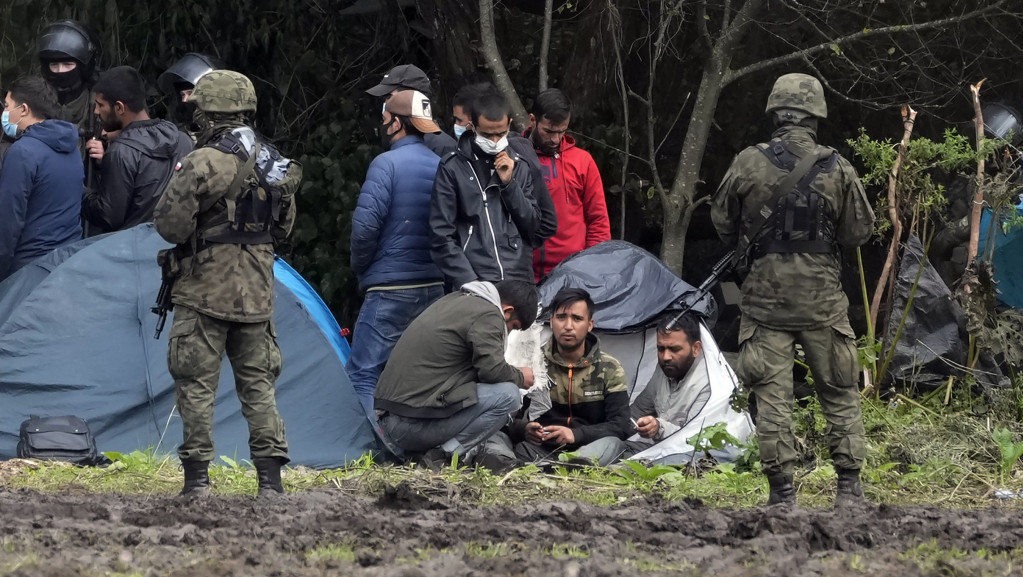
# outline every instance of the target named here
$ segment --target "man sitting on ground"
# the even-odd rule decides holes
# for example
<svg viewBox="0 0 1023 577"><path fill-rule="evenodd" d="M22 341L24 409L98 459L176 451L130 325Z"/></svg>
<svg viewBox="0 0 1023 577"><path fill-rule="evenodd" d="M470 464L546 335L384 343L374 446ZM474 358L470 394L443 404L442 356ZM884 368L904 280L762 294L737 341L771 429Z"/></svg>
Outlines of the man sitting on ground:
<svg viewBox="0 0 1023 577"><path fill-rule="evenodd" d="M673 315L666 317L657 327L657 339L658 369L633 404L631 411L637 433L627 441L627 457L636 454L662 441L688 424L701 412L711 396L711 386L705 372L694 371L702 354L702 347L699 318L694 313L686 313L679 317Z"/></svg>
<svg viewBox="0 0 1023 577"><path fill-rule="evenodd" d="M527 461L537 461L552 458L565 451L576 452L578 459L604 466L616 461L623 451L629 423L627 382L623 368L617 360L600 350L598 339L592 331L594 324L592 316L594 304L586 290L567 287L556 294L551 305L553 338L544 347L548 375L552 384L549 392L551 408L534 420L524 418L513 423L510 434L517 458Z"/></svg>
<svg viewBox="0 0 1023 577"><path fill-rule="evenodd" d="M410 324L396 344L375 389L375 404L381 428L393 443L405 451L422 454L424 463L436 464L457 454L463 460L470 458L472 449L498 431L521 404L520 388L529 388L533 383L532 369L509 366L504 357L507 331L528 328L536 318L538 294L532 283L520 281L502 281L497 283L473 282L435 302Z"/></svg>

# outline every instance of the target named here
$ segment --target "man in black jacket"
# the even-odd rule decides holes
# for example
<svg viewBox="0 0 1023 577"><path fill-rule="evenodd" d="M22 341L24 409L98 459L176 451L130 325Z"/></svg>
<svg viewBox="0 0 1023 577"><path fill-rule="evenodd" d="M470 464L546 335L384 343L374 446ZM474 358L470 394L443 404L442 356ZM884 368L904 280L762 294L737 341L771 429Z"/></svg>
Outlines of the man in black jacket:
<svg viewBox="0 0 1023 577"><path fill-rule="evenodd" d="M191 140L172 123L166 120L150 119L146 109L144 83L138 72L131 67L121 66L102 73L95 87L95 111L105 132L120 132L105 152L100 141L90 141L89 148L90 161L102 161L98 183L94 190L87 191L82 206L83 215L90 225L90 235L122 230L152 220L154 207L177 162L192 150Z"/></svg>
<svg viewBox="0 0 1023 577"><path fill-rule="evenodd" d="M534 192L529 166L518 153L509 147L510 111L507 101L498 93L487 93L478 100L472 112L473 130L461 135L456 152L443 157L435 179L431 207L431 255L444 276L448 290L454 290L471 281L518 280L532 282L532 249L556 231L556 215L553 228L545 225L547 219Z"/></svg>

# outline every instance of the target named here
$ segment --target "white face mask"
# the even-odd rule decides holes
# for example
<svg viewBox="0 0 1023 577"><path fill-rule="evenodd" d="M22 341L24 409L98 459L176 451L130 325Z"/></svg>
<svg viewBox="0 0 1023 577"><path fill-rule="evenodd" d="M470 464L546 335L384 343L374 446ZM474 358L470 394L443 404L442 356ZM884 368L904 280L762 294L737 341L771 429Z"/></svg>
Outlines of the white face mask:
<svg viewBox="0 0 1023 577"><path fill-rule="evenodd" d="M505 150L508 146L508 140L507 135L503 136L499 141L495 142L481 136L477 135L475 139L475 142L480 149L486 154L493 156Z"/></svg>
<svg viewBox="0 0 1023 577"><path fill-rule="evenodd" d="M457 124L453 126L453 130L454 136L456 140L461 138L461 137L467 130L466 126L458 125Z"/></svg>

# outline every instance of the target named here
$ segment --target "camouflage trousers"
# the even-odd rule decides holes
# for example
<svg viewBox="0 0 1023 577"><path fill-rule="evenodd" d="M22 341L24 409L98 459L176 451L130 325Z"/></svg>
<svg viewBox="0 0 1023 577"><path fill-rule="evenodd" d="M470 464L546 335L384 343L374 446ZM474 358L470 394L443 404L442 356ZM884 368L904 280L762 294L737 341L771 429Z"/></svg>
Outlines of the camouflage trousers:
<svg viewBox="0 0 1023 577"><path fill-rule="evenodd" d="M737 371L739 376L755 395L757 410L756 424L762 467L765 474L792 474L797 455L792 415L794 402L792 374L795 344L800 344L812 373L814 388L827 423L826 437L835 468L861 469L865 454L865 435L861 412L858 379L859 367L853 332L846 318L832 326L814 330L783 331L767 328L744 316L740 328L740 351Z"/></svg>
<svg viewBox="0 0 1023 577"><path fill-rule="evenodd" d="M183 423L183 441L177 452L182 460L212 461L215 456L212 436L214 408L223 356L226 352L234 374L236 389L249 430L250 458L277 457L288 460L284 424L276 407L275 382L281 371L282 362L271 321L249 323L225 321L205 315L185 306L176 305L169 338L168 359L169 372L175 380L176 403Z"/></svg>

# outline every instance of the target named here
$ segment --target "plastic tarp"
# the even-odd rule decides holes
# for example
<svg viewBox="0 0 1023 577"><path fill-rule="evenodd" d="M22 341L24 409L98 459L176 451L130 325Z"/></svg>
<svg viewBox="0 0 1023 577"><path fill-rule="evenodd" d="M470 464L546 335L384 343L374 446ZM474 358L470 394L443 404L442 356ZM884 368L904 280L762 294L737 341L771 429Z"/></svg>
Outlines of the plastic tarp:
<svg viewBox="0 0 1023 577"><path fill-rule="evenodd" d="M946 361L962 364L966 359L966 337L962 310L950 290L930 263L924 261L922 242L914 235L910 235L903 251L895 286L895 297L886 332L886 342L891 342L901 322L902 329L888 368L887 378L896 382L912 384L916 389L927 390L942 385L954 371ZM915 282L917 286L913 295L913 302L904 323L903 318L909 295Z"/></svg>
<svg viewBox="0 0 1023 577"><path fill-rule="evenodd" d="M695 296L696 289L676 276L651 253L623 241L607 241L576 254L557 265L540 289L541 305L547 310L556 293L563 287L586 289L595 303L594 330L600 341L601 350L618 359L626 373L631 401L645 388L658 369L655 322L667 311L674 309L689 296ZM705 325L700 332L704 350L703 360L695 364L689 376L691 386L712 386L711 396L704 408L680 431L635 457L666 463L685 463L692 457L693 448L684 441L704 428L724 421L730 433L741 441L747 440L754 428L747 414L736 412L730 405L730 399L738 381ZM508 361L517 366L531 366L537 376L546 374L538 348L551 337L551 329L538 327L525 332L513 331L509 336ZM527 393L533 396L530 419L549 406L549 395L537 394L548 387L539 382ZM712 298L706 295L693 310L702 314L715 310ZM714 455L722 459L734 458L738 453L736 447Z"/></svg>
<svg viewBox="0 0 1023 577"><path fill-rule="evenodd" d="M170 319L159 340L153 338L157 318L151 311L160 283L160 272L155 260L157 251L168 246L149 224L86 240L44 256L0 283L0 458L14 458L20 423L32 413L44 416L76 415L89 421L100 450L123 452L151 448L162 453L172 453L181 438L180 420L174 410L174 389L166 361ZM274 321L285 366L276 386L278 406L286 426L292 464L319 468L340 466L378 448L371 425L346 376L343 356L348 346L332 341L337 325L323 327L315 318L330 314L323 303L290 267L278 261ZM237 459L248 459L248 431L234 387L230 366L225 359L217 396L214 431L215 453Z"/></svg>

